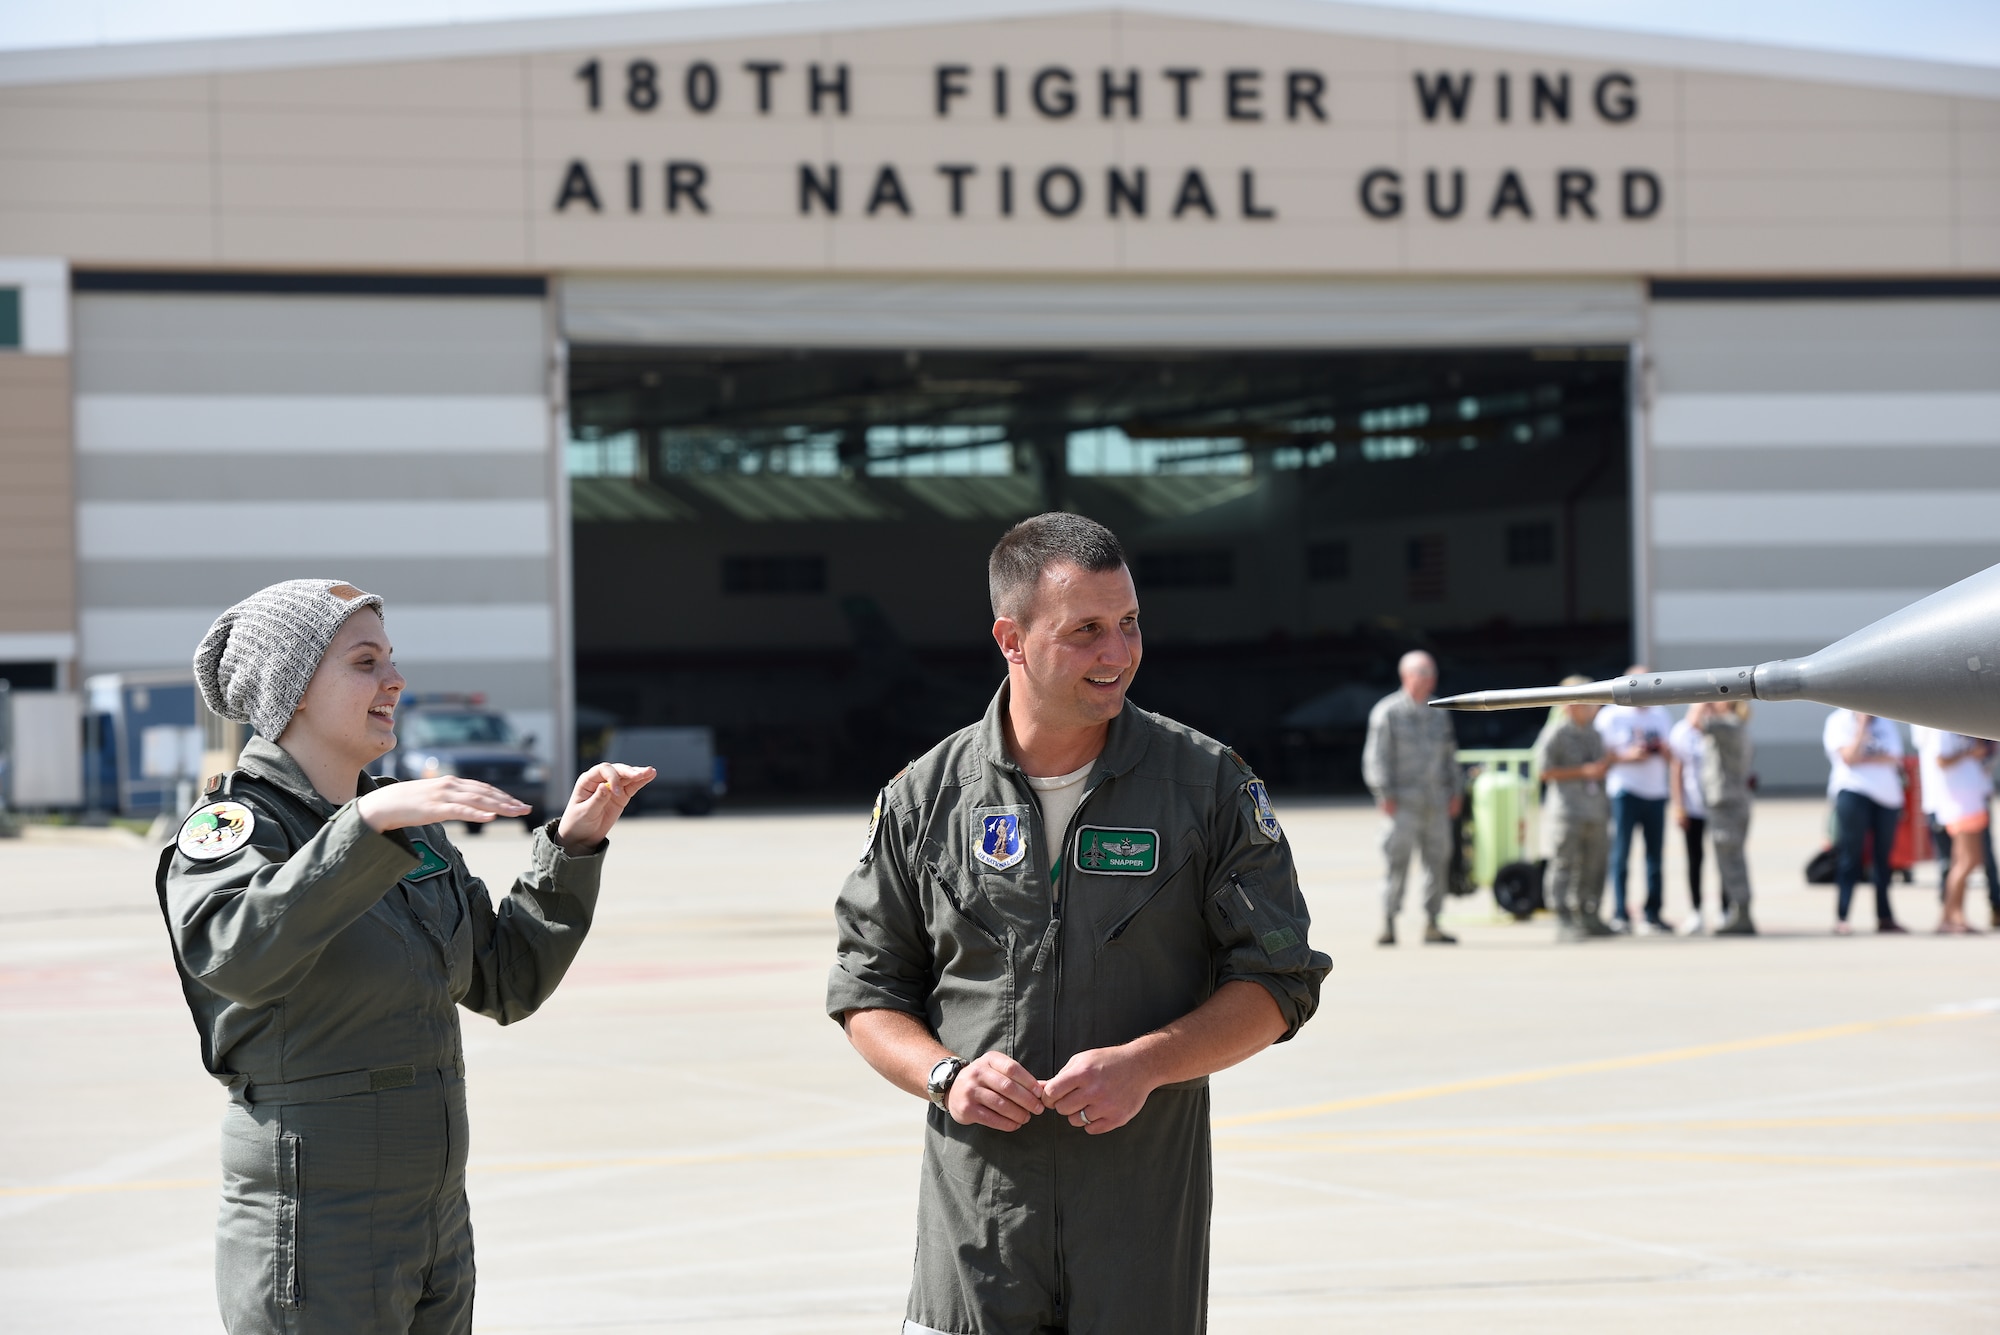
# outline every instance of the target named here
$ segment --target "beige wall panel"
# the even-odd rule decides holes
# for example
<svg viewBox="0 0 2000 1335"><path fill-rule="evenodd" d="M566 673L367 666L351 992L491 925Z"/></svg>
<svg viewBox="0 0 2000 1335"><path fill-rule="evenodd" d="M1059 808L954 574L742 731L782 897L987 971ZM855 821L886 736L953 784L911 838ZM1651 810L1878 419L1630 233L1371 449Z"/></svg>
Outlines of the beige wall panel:
<svg viewBox="0 0 2000 1335"><path fill-rule="evenodd" d="M60 159L104 159L149 160L168 158L205 160L210 151L210 122L207 108L89 105L69 107L0 108L0 152Z"/></svg>
<svg viewBox="0 0 2000 1335"><path fill-rule="evenodd" d="M1391 228L1294 225L1279 223L1240 226L1231 244L1220 244L1217 229L1229 224L1184 223L1125 230L1123 268L1135 272L1171 272L1210 267L1232 273L1310 273L1333 266L1389 270L1400 266L1400 240Z"/></svg>
<svg viewBox="0 0 2000 1335"><path fill-rule="evenodd" d="M29 156L0 152L0 209L19 207L122 210L153 207L205 211L211 203L210 171L207 160L157 160L115 161Z"/></svg>
<svg viewBox="0 0 2000 1335"><path fill-rule="evenodd" d="M521 57L300 68L217 75L216 100L223 110L262 108L395 111L436 109L463 112L513 113L522 108L523 72Z"/></svg>
<svg viewBox="0 0 2000 1335"><path fill-rule="evenodd" d="M1119 15L1099 13L989 23L827 33L822 40L826 58L861 64L919 65L946 59L979 66L1008 65L1018 92L1024 74L1049 64L1066 64L1077 70L1117 63L1122 24Z"/></svg>
<svg viewBox="0 0 2000 1335"><path fill-rule="evenodd" d="M1951 230L1945 226L1862 226L1827 223L1815 226L1796 224L1783 226L1717 225L1689 228L1683 251L1684 266L1692 271L1747 272L1879 271L1900 272L1950 269L1954 264Z"/></svg>
<svg viewBox="0 0 2000 1335"><path fill-rule="evenodd" d="M1028 268L1049 272L1086 272L1118 266L1118 228L1110 223L1080 219L1067 223L1017 220L1013 225L897 222L885 226L846 221L831 225L828 255L835 265L873 271L918 270L963 270L975 272Z"/></svg>
<svg viewBox="0 0 2000 1335"><path fill-rule="evenodd" d="M1965 226L1958 230L1956 249L1957 266L1972 271L1989 271L2000 270L2000 224L1979 224Z"/></svg>
<svg viewBox="0 0 2000 1335"><path fill-rule="evenodd" d="M133 209L112 212L101 209L47 208L0 209L0 253L65 256L73 265L105 264L202 263L216 261L214 223L206 211L181 213Z"/></svg>
<svg viewBox="0 0 2000 1335"><path fill-rule="evenodd" d="M1685 121L1690 127L1736 129L1771 126L1884 128L1897 127L1936 133L1948 128L1950 98L1913 92L1690 72L1685 77Z"/></svg>
<svg viewBox="0 0 2000 1335"><path fill-rule="evenodd" d="M1476 273L1487 271L1609 273L1663 271L1673 267L1674 233L1664 225L1626 224L1614 222L1521 225L1508 222L1491 223L1480 219L1460 226L1425 220L1410 222L1405 247L1406 267L1417 272Z"/></svg>
<svg viewBox="0 0 2000 1335"><path fill-rule="evenodd" d="M1355 72L1329 73L1329 85L1324 103L1329 117L1328 124L1336 129L1391 128L1400 125L1405 117L1410 84L1406 73L1385 73L1378 69L1365 73ZM1297 124L1302 128L1309 124L1303 117Z"/></svg>
<svg viewBox="0 0 2000 1335"><path fill-rule="evenodd" d="M1953 165L1961 172L1977 174L2000 174L2000 123L1981 125L1960 123L1953 136Z"/></svg>
<svg viewBox="0 0 2000 1335"><path fill-rule="evenodd" d="M531 264L573 270L658 269L666 255L672 267L697 270L760 269L785 272L823 269L828 261L824 222L805 228L788 219L763 220L738 218L680 221L607 214L594 219L537 220L533 231Z"/></svg>
<svg viewBox="0 0 2000 1335"><path fill-rule="evenodd" d="M1961 222L1975 223L2000 221L2000 175L1963 176L1956 183L1956 216Z"/></svg>
<svg viewBox="0 0 2000 1335"><path fill-rule="evenodd" d="M557 176L571 158L583 157L594 171L635 158L656 163L671 158L699 159L713 171L729 164L810 161L819 162L827 157L830 130L825 123L804 118L766 119L718 116L698 121L595 120L584 115L537 118L529 128L530 149L538 165L557 164Z"/></svg>
<svg viewBox="0 0 2000 1335"><path fill-rule="evenodd" d="M233 213L220 222L219 258L223 263L280 266L297 264L306 256L311 263L335 266L442 269L447 270L531 265L532 261L524 226L517 215L494 218L458 216L287 213Z"/></svg>
<svg viewBox="0 0 2000 1335"><path fill-rule="evenodd" d="M997 164L1012 161L1017 167L1055 162L1109 162L1118 158L1120 129L1094 120L1067 126L1014 127L943 122L925 119L891 127L838 122L827 128L827 152L844 161L867 162L888 149L902 159L898 165L919 165L927 169L940 161L967 161Z"/></svg>
<svg viewBox="0 0 2000 1335"><path fill-rule="evenodd" d="M1549 172L1562 167L1602 165L1647 168L1664 177L1671 173L1675 159L1675 133L1667 127L1617 129L1590 126L1536 127L1505 126L1482 128L1428 125L1418 120L1404 131L1404 161L1419 166L1479 166L1494 173L1502 167Z"/></svg>
<svg viewBox="0 0 2000 1335"><path fill-rule="evenodd" d="M1746 175L1714 176L1691 174L1683 185L1682 216L1692 223L1782 223L1794 220L1809 226L1830 218L1856 222L1892 222L1934 223L1951 215L1954 184L1948 176L1891 175L1883 176L1750 176Z"/></svg>
<svg viewBox="0 0 2000 1335"><path fill-rule="evenodd" d="M0 472L8 479L0 491L0 633L66 632L74 630L75 566L73 451L71 443L71 382L69 358L0 354Z"/></svg>
<svg viewBox="0 0 2000 1335"><path fill-rule="evenodd" d="M211 95L210 79L205 75L148 79L112 80L17 86L0 89L0 116L11 116L15 111L40 108L68 109L98 107L153 107L191 106L206 109Z"/></svg>
<svg viewBox="0 0 2000 1335"><path fill-rule="evenodd" d="M1256 203L1277 213L1275 222L1287 225L1307 223L1372 231L1393 230L1393 226L1368 217L1360 206L1353 173L1309 173L1259 170L1256 177ZM1209 174L1209 185L1224 219L1239 220L1242 186L1235 170L1222 174ZM1154 213L1165 219L1178 187L1178 173L1169 173L1155 187ZM1265 223L1241 219L1242 227L1264 227ZM1254 240L1254 231L1246 235Z"/></svg>
<svg viewBox="0 0 2000 1335"><path fill-rule="evenodd" d="M1939 173L1951 170L1949 137L1926 131L1851 127L1804 130L1689 129L1684 136L1683 165L1688 172L1888 172Z"/></svg>
<svg viewBox="0 0 2000 1335"><path fill-rule="evenodd" d="M1402 160L1401 137L1395 129L1363 128L1334 131L1322 126L1281 127L1262 133L1245 133L1239 128L1184 125L1168 122L1125 127L1121 132L1120 161L1163 168L1198 164L1237 167L1312 169L1352 173L1380 165L1398 165Z"/></svg>
<svg viewBox="0 0 2000 1335"><path fill-rule="evenodd" d="M519 113L500 115L352 110L342 112L232 107L218 113L216 122L218 152L225 158L253 158L291 162L318 160L381 163L424 161L454 165L476 163L519 163L524 128Z"/></svg>
<svg viewBox="0 0 2000 1335"><path fill-rule="evenodd" d="M526 186L513 166L453 166L442 164L307 164L225 161L218 170L219 193L226 218L264 212L404 214L414 217L441 212L485 219L505 219L517 229Z"/></svg>
<svg viewBox="0 0 2000 1335"><path fill-rule="evenodd" d="M1257 67L1280 72L1293 68L1310 68L1331 74L1366 73L1397 62L1400 44L1394 41L1316 33L1291 32L1254 26L1184 20L1148 15L1127 15L1119 41L1124 62L1150 68L1191 64L1189 50L1201 52L1201 63L1214 68ZM1214 82L1212 74L1202 82Z"/></svg>

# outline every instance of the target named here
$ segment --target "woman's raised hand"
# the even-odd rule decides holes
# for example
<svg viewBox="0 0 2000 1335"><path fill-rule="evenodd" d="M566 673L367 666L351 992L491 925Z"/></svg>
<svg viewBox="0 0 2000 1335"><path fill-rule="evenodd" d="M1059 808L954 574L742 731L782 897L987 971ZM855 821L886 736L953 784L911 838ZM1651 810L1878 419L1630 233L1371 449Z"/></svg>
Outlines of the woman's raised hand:
<svg viewBox="0 0 2000 1335"><path fill-rule="evenodd" d="M483 823L502 817L524 817L531 808L508 793L490 785L457 776L385 784L359 797L355 807L369 829L380 832L453 820Z"/></svg>
<svg viewBox="0 0 2000 1335"><path fill-rule="evenodd" d="M605 762L594 766L580 776L558 826L556 840L567 852L580 855L589 852L604 840L635 794L656 776L656 769Z"/></svg>

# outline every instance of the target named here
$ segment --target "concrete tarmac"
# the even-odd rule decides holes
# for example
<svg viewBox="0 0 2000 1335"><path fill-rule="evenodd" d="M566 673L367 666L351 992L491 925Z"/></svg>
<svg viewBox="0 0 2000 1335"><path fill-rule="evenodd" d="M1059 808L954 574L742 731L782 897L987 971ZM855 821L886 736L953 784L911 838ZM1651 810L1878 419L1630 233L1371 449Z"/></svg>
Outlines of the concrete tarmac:
<svg viewBox="0 0 2000 1335"><path fill-rule="evenodd" d="M1826 809L1813 799L1762 802L1751 837L1760 939L1644 938L1556 946L1550 922L1499 918L1483 894L1448 907L1461 946L1377 948L1379 822L1365 805L1279 802L1315 914L1314 942L1335 960L1319 1015L1297 1039L1217 1078L1214 1330L1993 1332L2000 1314L2000 936L1938 939L1934 866L1894 893L1910 937L1877 937L1864 889L1852 939L1830 937L1833 892L1801 881ZM465 1017L474 1138L471 1174L482 1332L895 1332L909 1275L922 1107L874 1077L821 1012L834 891L860 848L865 811L631 821L614 836L599 922L572 975L542 1014L509 1029ZM203 1074L152 896L152 850L111 832L75 832L0 843L0 1110L0 1306L8 1332L216 1331L211 1274L219 1089ZM499 887L524 860L525 837L509 826L463 842L473 866ZM1687 911L1677 838L1669 862L1668 916ZM1403 916L1406 942L1422 925L1414 903Z"/></svg>

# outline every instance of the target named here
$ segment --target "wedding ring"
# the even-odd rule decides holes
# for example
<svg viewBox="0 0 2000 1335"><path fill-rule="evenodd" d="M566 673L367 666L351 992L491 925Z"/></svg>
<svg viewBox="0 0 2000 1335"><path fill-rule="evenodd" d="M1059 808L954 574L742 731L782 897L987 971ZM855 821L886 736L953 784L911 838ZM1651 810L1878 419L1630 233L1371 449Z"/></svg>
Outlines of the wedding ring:
<svg viewBox="0 0 2000 1335"><path fill-rule="evenodd" d="M1089 1123L1089 1119L1087 1111L1080 1110L1079 1114L1080 1120L1080 1124L1087 1127Z"/></svg>

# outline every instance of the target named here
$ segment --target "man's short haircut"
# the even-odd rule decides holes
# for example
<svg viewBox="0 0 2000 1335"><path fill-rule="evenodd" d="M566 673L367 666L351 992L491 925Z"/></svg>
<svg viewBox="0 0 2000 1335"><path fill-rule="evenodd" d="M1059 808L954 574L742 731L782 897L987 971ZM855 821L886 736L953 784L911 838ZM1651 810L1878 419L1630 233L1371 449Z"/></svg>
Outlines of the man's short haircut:
<svg viewBox="0 0 2000 1335"><path fill-rule="evenodd" d="M1433 676L1437 675L1437 667L1431 655L1425 651L1419 649L1406 652L1398 662L1398 678L1420 671Z"/></svg>
<svg viewBox="0 0 2000 1335"><path fill-rule="evenodd" d="M1041 576L1052 564L1068 563L1088 573L1103 573L1126 565L1125 553L1116 536L1107 527L1078 514L1051 511L1020 522L1003 535L989 556L989 592L993 616L1023 620Z"/></svg>

